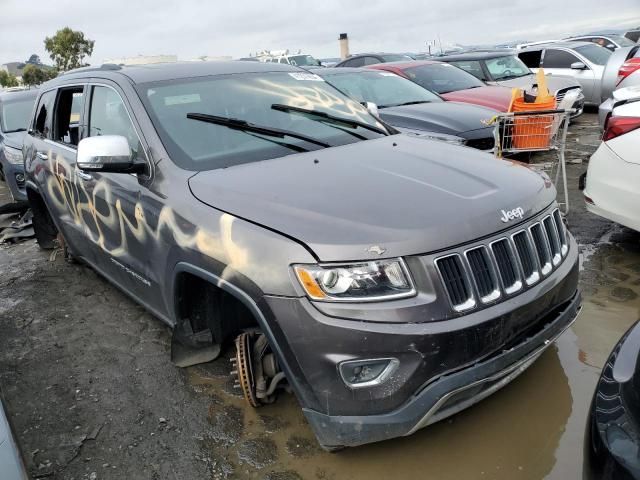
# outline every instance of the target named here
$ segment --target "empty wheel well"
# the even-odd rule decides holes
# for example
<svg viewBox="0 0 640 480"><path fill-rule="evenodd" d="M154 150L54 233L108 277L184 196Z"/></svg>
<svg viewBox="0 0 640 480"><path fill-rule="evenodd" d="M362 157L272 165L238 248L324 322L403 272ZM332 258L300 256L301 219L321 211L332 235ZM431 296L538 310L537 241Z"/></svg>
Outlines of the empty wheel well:
<svg viewBox="0 0 640 480"><path fill-rule="evenodd" d="M58 231L50 215L47 207L39 193L30 188L27 188L27 196L30 207L33 213L33 226L35 235L39 246L43 249L51 249L55 248L55 241L58 235Z"/></svg>
<svg viewBox="0 0 640 480"><path fill-rule="evenodd" d="M250 310L239 300L234 296L213 284L191 273L183 272L177 277L175 285L176 318L178 322L190 322L192 331L196 333L210 328L215 343L223 345L234 339L244 329L258 327L258 323Z"/></svg>

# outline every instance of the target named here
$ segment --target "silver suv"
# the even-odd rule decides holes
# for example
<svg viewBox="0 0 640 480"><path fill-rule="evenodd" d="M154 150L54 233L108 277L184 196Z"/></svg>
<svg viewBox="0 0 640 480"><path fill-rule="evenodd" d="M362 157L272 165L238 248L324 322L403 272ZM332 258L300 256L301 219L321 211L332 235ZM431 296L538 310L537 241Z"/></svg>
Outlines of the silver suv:
<svg viewBox="0 0 640 480"><path fill-rule="evenodd" d="M612 51L590 42L559 42L526 47L518 52L518 56L531 70L536 71L542 66L546 74L572 76L581 85L585 99L585 104L595 106L600 105L603 72Z"/></svg>

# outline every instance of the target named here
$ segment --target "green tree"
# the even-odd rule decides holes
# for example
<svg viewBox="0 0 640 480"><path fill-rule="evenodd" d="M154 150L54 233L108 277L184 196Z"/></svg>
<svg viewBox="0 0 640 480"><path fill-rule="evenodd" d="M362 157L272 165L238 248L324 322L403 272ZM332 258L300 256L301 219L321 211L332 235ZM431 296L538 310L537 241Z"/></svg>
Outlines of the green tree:
<svg viewBox="0 0 640 480"><path fill-rule="evenodd" d="M46 37L44 41L45 49L49 52L51 59L55 62L56 66L59 71L65 71L87 65L83 61L84 58L92 54L95 42L86 38L83 32L73 30L67 27L57 31L55 35L51 37Z"/></svg>
<svg viewBox="0 0 640 480"><path fill-rule="evenodd" d="M22 80L24 84L28 86L32 86L39 85L50 78L48 72L41 68L32 64L27 64L23 70L22 75Z"/></svg>
<svg viewBox="0 0 640 480"><path fill-rule="evenodd" d="M0 70L0 85L6 88L11 87L19 86L19 84L18 80L15 75L12 74L4 70Z"/></svg>

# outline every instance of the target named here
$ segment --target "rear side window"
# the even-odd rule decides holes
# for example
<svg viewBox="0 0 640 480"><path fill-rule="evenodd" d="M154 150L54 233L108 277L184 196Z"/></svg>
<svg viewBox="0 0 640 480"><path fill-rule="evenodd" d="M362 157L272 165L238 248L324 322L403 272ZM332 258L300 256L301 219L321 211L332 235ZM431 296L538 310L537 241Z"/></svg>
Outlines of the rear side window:
<svg viewBox="0 0 640 480"><path fill-rule="evenodd" d="M522 52L518 54L518 57L524 62L527 67L532 68L539 68L541 59L541 50L536 50L532 51Z"/></svg>
<svg viewBox="0 0 640 480"><path fill-rule="evenodd" d="M370 56L366 57L364 57L364 65L372 65L381 63L381 62L378 58Z"/></svg>
<svg viewBox="0 0 640 480"><path fill-rule="evenodd" d="M550 49L546 49L544 55L543 64L542 64L544 68L571 68L572 63L580 61L576 56L568 52L561 50Z"/></svg>
<svg viewBox="0 0 640 480"><path fill-rule="evenodd" d="M141 150L140 143L123 101L119 94L114 90L108 87L98 86L94 86L92 92L89 119L89 136L116 135L124 136L128 140L134 160Z"/></svg>
<svg viewBox="0 0 640 480"><path fill-rule="evenodd" d="M53 125L52 140L71 146L77 146L80 135L80 122L84 101L84 91L82 87L60 89L56 104Z"/></svg>
<svg viewBox="0 0 640 480"><path fill-rule="evenodd" d="M365 62L365 57L359 57L357 58L351 59L346 62L345 66L348 67L360 67L364 66Z"/></svg>
<svg viewBox="0 0 640 480"><path fill-rule="evenodd" d="M35 134L43 138L50 138L53 113L53 106L57 90L53 90L44 93L41 97L36 110L36 114L33 129Z"/></svg>

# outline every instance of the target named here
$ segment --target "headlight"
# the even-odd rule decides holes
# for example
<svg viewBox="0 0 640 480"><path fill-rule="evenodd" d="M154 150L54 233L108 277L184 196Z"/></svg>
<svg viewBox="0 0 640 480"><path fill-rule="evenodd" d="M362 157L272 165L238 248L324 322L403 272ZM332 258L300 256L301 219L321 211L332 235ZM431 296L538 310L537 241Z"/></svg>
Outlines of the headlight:
<svg viewBox="0 0 640 480"><path fill-rule="evenodd" d="M402 133L414 137L426 139L442 141L448 143L458 145L464 145L465 139L457 136L441 133L410 129L408 128L404 128L394 127Z"/></svg>
<svg viewBox="0 0 640 480"><path fill-rule="evenodd" d="M297 277L308 296L313 300L326 301L371 301L405 297L413 295L415 290L407 269L402 259L389 259L341 265L295 265L294 269Z"/></svg>
<svg viewBox="0 0 640 480"><path fill-rule="evenodd" d="M4 146L3 149L4 155L8 162L12 164L23 164L23 156L21 150L6 146Z"/></svg>

